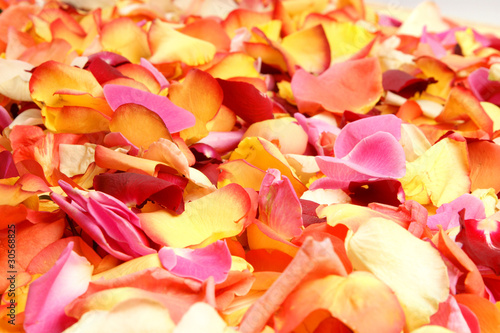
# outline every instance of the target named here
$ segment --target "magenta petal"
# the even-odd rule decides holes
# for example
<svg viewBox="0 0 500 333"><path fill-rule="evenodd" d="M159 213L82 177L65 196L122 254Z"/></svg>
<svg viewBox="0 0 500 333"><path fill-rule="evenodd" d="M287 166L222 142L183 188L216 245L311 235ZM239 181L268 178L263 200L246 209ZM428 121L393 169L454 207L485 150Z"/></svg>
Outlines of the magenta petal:
<svg viewBox="0 0 500 333"><path fill-rule="evenodd" d="M3 151L1 152L0 153L0 179L2 179L14 177L18 177L19 175L18 171L15 165L11 152L7 151Z"/></svg>
<svg viewBox="0 0 500 333"><path fill-rule="evenodd" d="M225 241L217 241L203 248L197 249L178 248L174 249L173 248L163 247L158 253L161 262L164 267L172 273L178 276L191 278L200 281L204 281L213 275L215 283L221 283L225 281L232 264L232 259L229 250Z"/></svg>
<svg viewBox="0 0 500 333"><path fill-rule="evenodd" d="M286 239L290 239L299 236L302 231L303 222L302 217L302 207L290 181L286 176L282 176L279 170L275 169L268 169L260 187L259 196L259 220L266 224L280 235Z"/></svg>
<svg viewBox="0 0 500 333"><path fill-rule="evenodd" d="M445 231L446 230L460 225L459 218L459 212L465 209L464 216L465 220L474 219L482 219L486 218L484 204L480 199L470 194L464 194L449 203L441 205L437 210L435 215L429 216L427 224L432 230L438 230L438 225L441 225Z"/></svg>
<svg viewBox="0 0 500 333"><path fill-rule="evenodd" d="M349 154L358 143L363 139L378 132L386 132L392 135L396 140L400 140L401 136L401 119L391 114L389 115L384 115L364 118L348 124L342 129L336 140L334 148L335 156L341 158Z"/></svg>
<svg viewBox="0 0 500 333"><path fill-rule="evenodd" d="M61 332L73 324L76 320L65 315L65 307L75 299L81 295L86 291L91 280L93 268L84 257L81 257L72 251L74 243L70 241L53 267L45 274L30 284L25 311L24 329L28 332L34 333L57 332Z"/></svg>
<svg viewBox="0 0 500 333"><path fill-rule="evenodd" d="M132 173L113 173L115 174L104 173L94 177L94 188L99 191L106 193L116 198L129 206L143 204L148 198L167 208L175 211L183 205L183 189L175 184L162 179L147 175Z"/></svg>
<svg viewBox="0 0 500 333"><path fill-rule="evenodd" d="M128 59L123 56L116 53L111 52L107 51L103 51L101 52L95 53L91 55L88 57L88 61L86 65L88 66L94 61L97 59L103 60L104 61L110 65L114 67L127 63L131 63Z"/></svg>
<svg viewBox="0 0 500 333"><path fill-rule="evenodd" d="M252 123L273 118L273 102L268 96L262 93L250 83L217 79L218 82L223 91L224 95L223 104L233 111L237 115L247 122Z"/></svg>
<svg viewBox="0 0 500 333"><path fill-rule="evenodd" d="M141 105L158 114L162 119L168 129L171 133L175 133L187 128L194 126L196 121L195 116L190 112L172 103L167 97L161 96L137 89L126 86L108 84L103 89L105 98L113 110L115 110L120 106L129 103Z"/></svg>

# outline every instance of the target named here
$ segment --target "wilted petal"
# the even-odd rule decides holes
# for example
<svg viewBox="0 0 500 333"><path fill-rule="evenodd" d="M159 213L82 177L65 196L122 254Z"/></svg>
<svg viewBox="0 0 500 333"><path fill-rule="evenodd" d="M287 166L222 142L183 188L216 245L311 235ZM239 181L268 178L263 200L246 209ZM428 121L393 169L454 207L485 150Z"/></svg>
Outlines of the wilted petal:
<svg viewBox="0 0 500 333"><path fill-rule="evenodd" d="M65 314L65 306L84 293L88 286L91 279L92 271L92 267L85 258L81 257L72 251L74 243L70 242L54 266L45 274L30 284L30 288L26 305L24 327L28 332L35 332L62 331L75 321Z"/></svg>
<svg viewBox="0 0 500 333"><path fill-rule="evenodd" d="M402 306L406 317L406 328L410 330L429 323L431 315L437 311L439 304L447 299L449 294L449 283L447 269L438 252L429 244L415 237L406 230L393 222L382 218L372 218L361 225L347 244L347 254L352 263L355 270L365 270L371 272L378 278L385 283L394 291Z"/></svg>
<svg viewBox="0 0 500 333"><path fill-rule="evenodd" d="M172 273L178 276L192 278L202 282L212 276L216 284L224 282L231 267L231 255L225 241L217 241L214 243L210 244L203 248L193 249L173 248L163 247L158 253L159 258L163 266Z"/></svg>

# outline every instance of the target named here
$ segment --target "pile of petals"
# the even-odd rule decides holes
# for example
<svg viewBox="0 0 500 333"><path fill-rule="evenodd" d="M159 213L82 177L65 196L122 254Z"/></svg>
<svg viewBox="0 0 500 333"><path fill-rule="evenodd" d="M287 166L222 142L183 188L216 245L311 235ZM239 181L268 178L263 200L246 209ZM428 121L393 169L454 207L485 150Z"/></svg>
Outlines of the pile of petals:
<svg viewBox="0 0 500 333"><path fill-rule="evenodd" d="M32 1L0 0L0 213L0 332L212 332L417 332L500 332L500 73L500 37L461 25L442 16L433 2L422 2L403 22L391 16L390 10L377 12L359 0L277 0L203 1L105 0Z"/></svg>

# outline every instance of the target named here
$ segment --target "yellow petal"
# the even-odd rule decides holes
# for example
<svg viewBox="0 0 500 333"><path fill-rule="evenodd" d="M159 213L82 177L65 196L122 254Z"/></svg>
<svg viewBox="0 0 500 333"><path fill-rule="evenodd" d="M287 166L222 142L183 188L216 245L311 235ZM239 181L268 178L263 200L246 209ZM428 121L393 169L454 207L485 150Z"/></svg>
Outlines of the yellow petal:
<svg viewBox="0 0 500 333"><path fill-rule="evenodd" d="M431 203L437 207L441 206L444 203L448 203L465 193L469 193L471 184L469 176L470 168L468 160L467 147L466 142L457 141L449 138L445 138L434 145L418 158L412 162L406 164L406 175L400 180L406 195L406 200L414 200L423 205Z"/></svg>
<svg viewBox="0 0 500 333"><path fill-rule="evenodd" d="M430 322L430 316L437 312L439 304L447 299L449 294L449 282L447 268L439 253L432 245L413 236L410 232L391 221L381 218L372 218L361 225L357 231L347 242L347 254L355 270L363 270L371 272L394 291L402 306L406 316L406 328L410 331Z"/></svg>
<svg viewBox="0 0 500 333"><path fill-rule="evenodd" d="M151 25L148 36L149 43L151 47L152 55L149 60L153 63L161 63L182 62L190 66L197 66L205 64L212 60L216 51L216 47L212 44L203 40L191 37L175 30L167 23L157 19Z"/></svg>
<svg viewBox="0 0 500 333"><path fill-rule="evenodd" d="M243 229L244 218L250 209L251 202L249 196L241 186L235 184L231 184L201 198L190 202L185 205L185 210L181 215L176 215L165 210L139 214L142 228L151 239L159 244L177 248L182 248L190 246L198 246L202 247L221 239L238 235Z"/></svg>
<svg viewBox="0 0 500 333"><path fill-rule="evenodd" d="M299 181L297 176L283 155L276 146L267 140L255 137L248 137L241 141L237 148L233 152L230 157L230 161L241 159L245 160L249 163L258 168L265 171L269 168L274 168L280 170L281 174L287 176L291 182L299 198L307 188L303 183Z"/></svg>

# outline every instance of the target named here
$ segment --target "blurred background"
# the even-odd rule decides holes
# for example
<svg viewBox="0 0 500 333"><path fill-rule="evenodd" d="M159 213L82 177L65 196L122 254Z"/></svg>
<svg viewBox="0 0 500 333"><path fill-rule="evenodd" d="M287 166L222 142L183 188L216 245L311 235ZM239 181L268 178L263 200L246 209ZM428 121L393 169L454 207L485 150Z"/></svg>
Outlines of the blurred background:
<svg viewBox="0 0 500 333"><path fill-rule="evenodd" d="M500 0L433 0L440 8L443 15L452 19L458 19L462 21L480 23L480 24L500 26ZM387 8L388 12L394 11L396 12L405 9L412 9L424 0L366 0L366 3L376 3Z"/></svg>

